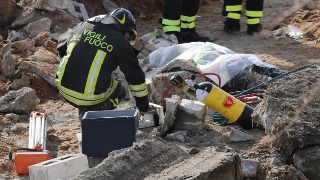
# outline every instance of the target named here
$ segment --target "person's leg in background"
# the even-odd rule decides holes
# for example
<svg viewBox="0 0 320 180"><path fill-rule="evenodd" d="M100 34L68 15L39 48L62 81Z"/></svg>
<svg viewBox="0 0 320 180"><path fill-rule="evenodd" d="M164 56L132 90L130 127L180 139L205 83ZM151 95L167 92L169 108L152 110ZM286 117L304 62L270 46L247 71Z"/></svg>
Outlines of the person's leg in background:
<svg viewBox="0 0 320 180"><path fill-rule="evenodd" d="M263 15L263 6L264 0L248 0L246 4L246 8L247 24L248 25L247 32L248 34L253 35L254 33L258 33L262 31L262 26L260 23L260 19Z"/></svg>
<svg viewBox="0 0 320 180"><path fill-rule="evenodd" d="M184 0L182 5L181 22L181 35L182 39L186 42L205 42L210 40L209 38L204 36L200 36L196 31L195 28L195 24L196 16L198 12L200 1L201 0Z"/></svg>
<svg viewBox="0 0 320 180"><path fill-rule="evenodd" d="M227 18L224 22L224 30L228 32L236 32L240 31L240 23L242 7L242 0L224 0L224 1L226 8L226 12L228 13Z"/></svg>
<svg viewBox="0 0 320 180"><path fill-rule="evenodd" d="M181 29L180 24L181 24L180 19L181 14L182 10L182 6L183 0L164 0L163 3L163 17L161 20L161 21L163 28L164 33L169 34L173 34L177 37L178 41L179 44L184 43L180 36Z"/></svg>

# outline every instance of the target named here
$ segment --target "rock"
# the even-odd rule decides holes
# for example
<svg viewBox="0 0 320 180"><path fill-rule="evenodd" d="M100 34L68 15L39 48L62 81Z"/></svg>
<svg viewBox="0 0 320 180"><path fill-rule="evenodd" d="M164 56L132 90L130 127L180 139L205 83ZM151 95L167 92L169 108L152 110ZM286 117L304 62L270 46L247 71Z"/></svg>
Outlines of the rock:
<svg viewBox="0 0 320 180"><path fill-rule="evenodd" d="M6 44L2 47L2 48L0 52L0 57L2 57L3 58L5 54L11 50L12 43L10 42Z"/></svg>
<svg viewBox="0 0 320 180"><path fill-rule="evenodd" d="M40 62L25 61L20 64L19 69L23 69L29 71L30 71L43 79L47 82L52 86L56 88L57 88L55 82L54 77L55 79L56 69L58 68L58 64L49 64L41 62Z"/></svg>
<svg viewBox="0 0 320 180"><path fill-rule="evenodd" d="M103 6L107 13L108 14L109 14L116 9L119 8L116 4L109 0L104 0L102 3Z"/></svg>
<svg viewBox="0 0 320 180"><path fill-rule="evenodd" d="M186 99L182 99L182 100L179 104L178 108L181 110L185 111L185 112L195 116L199 119L201 120L205 116L206 110L206 108L204 104L198 101L190 100Z"/></svg>
<svg viewBox="0 0 320 180"><path fill-rule="evenodd" d="M0 43L4 42L3 41L3 38L0 34Z"/></svg>
<svg viewBox="0 0 320 180"><path fill-rule="evenodd" d="M262 101L255 109L252 116L255 123L263 124L267 134L271 138L272 145L275 149L287 156L291 156L293 151L309 146L320 144L320 128L314 128L316 127L320 127L320 91L316 89L317 87L317 82L320 82L320 66L312 66L286 76L271 84L267 90ZM313 98L306 101L312 93ZM305 106L304 102L308 102Z"/></svg>
<svg viewBox="0 0 320 180"><path fill-rule="evenodd" d="M40 102L40 101L36 95L35 89L34 91L33 89L26 87L23 88L17 91L12 91L8 92L5 96L0 97L0 112L5 113L9 113L7 112L20 114L23 113L29 113L35 109L36 107Z"/></svg>
<svg viewBox="0 0 320 180"><path fill-rule="evenodd" d="M248 159L241 159L241 164L243 177L246 178L257 178L257 176L258 170L260 166L260 162L258 160Z"/></svg>
<svg viewBox="0 0 320 180"><path fill-rule="evenodd" d="M58 53L57 50L57 43L53 41L49 40L47 40L44 44L44 45L48 51L53 52L51 53L57 54Z"/></svg>
<svg viewBox="0 0 320 180"><path fill-rule="evenodd" d="M185 71L197 73L201 73L201 71L198 67L197 69L197 65L192 59L188 60L182 60L179 59L172 61L159 70L159 72L163 73L179 71Z"/></svg>
<svg viewBox="0 0 320 180"><path fill-rule="evenodd" d="M15 0L0 0L0 25L7 25L11 23L14 20L15 16L16 8L16 4Z"/></svg>
<svg viewBox="0 0 320 180"><path fill-rule="evenodd" d="M37 62L41 62L51 64L59 64L59 57L53 53L47 50L41 49L40 49L34 54L33 59L33 60Z"/></svg>
<svg viewBox="0 0 320 180"><path fill-rule="evenodd" d="M172 76L177 74L184 78L189 76L193 74L192 73L185 71L177 71L179 72L174 72L159 74L155 74L152 78L151 83L148 84L148 88L149 96L150 101L156 104L160 104L162 103L162 99L165 92L169 87L171 85L169 80ZM173 87L168 93L166 98L170 98L172 95L176 95L180 96L181 99L188 99L187 95L180 89L176 87ZM196 78L196 82L203 82L204 80L201 76L200 78Z"/></svg>
<svg viewBox="0 0 320 180"><path fill-rule="evenodd" d="M272 168L268 173L267 171L267 176L264 178L269 180L274 179L279 179L279 177L284 180L308 180L304 175L304 174L295 168L291 166L285 165L281 166L276 166L272 167Z"/></svg>
<svg viewBox="0 0 320 180"><path fill-rule="evenodd" d="M51 25L52 25L52 21L48 18L43 18L43 19L30 23L25 27L24 26L23 31L26 35L27 36L32 38L37 36L40 33L44 31L50 31Z"/></svg>
<svg viewBox="0 0 320 180"><path fill-rule="evenodd" d="M158 173L164 169L169 167L176 163L183 161L185 159L191 156L178 147L174 145L170 146L156 139L151 140L144 140L138 143L134 143L133 147L127 148L109 153L109 156L101 163L95 167L85 171L79 174L74 180L81 179L93 179L97 180L114 179L143 179L151 174Z"/></svg>
<svg viewBox="0 0 320 180"><path fill-rule="evenodd" d="M17 54L28 54L24 51L30 50L32 54L35 50L34 45L33 41L32 41L29 39L24 39L26 40L18 41L14 42L11 47L12 49L12 53Z"/></svg>
<svg viewBox="0 0 320 180"><path fill-rule="evenodd" d="M64 8L65 2L67 0L21 0L20 4L25 5L29 5L27 6L32 7L36 9L43 10L51 11L63 9Z"/></svg>
<svg viewBox="0 0 320 180"><path fill-rule="evenodd" d="M23 10L18 16L11 24L12 27L14 28L21 27L31 22L38 20L41 16L41 14L33 8L27 7L29 6L24 6Z"/></svg>
<svg viewBox="0 0 320 180"><path fill-rule="evenodd" d="M66 0L67 3L65 5L66 9L68 9L68 10L72 15L76 17L80 20L83 21L85 21L90 18L89 17L85 7L84 4L69 0Z"/></svg>
<svg viewBox="0 0 320 180"><path fill-rule="evenodd" d="M6 39L11 40L11 42L25 39L24 35L20 32L13 30L11 30L10 32L9 30L8 37L8 38Z"/></svg>
<svg viewBox="0 0 320 180"><path fill-rule="evenodd" d="M159 132L159 136L164 136L167 132L173 126L174 122L176 119L176 114L178 107L180 101L175 99L166 98L166 111L164 120L164 124L160 127Z"/></svg>
<svg viewBox="0 0 320 180"><path fill-rule="evenodd" d="M209 180L213 179L226 180L242 180L241 161L238 155L234 155L230 153L216 152L213 150L207 150L203 152L196 155L164 170L160 174L151 175L144 180L151 180L155 179L159 180L170 179L194 179Z"/></svg>
<svg viewBox="0 0 320 180"><path fill-rule="evenodd" d="M42 32L40 32L37 36L32 39L36 47L37 46L42 46L44 45L46 41L51 40L52 40L52 34L51 36L50 32L46 31Z"/></svg>
<svg viewBox="0 0 320 180"><path fill-rule="evenodd" d="M248 141L253 140L253 136L240 131L233 128L232 128L230 133L229 136L230 141L240 142L243 141Z"/></svg>
<svg viewBox="0 0 320 180"><path fill-rule="evenodd" d="M184 99L179 103L177 115L177 119L174 124L175 129L178 130L183 130L187 131L188 134L197 134L202 133L202 131L205 125L204 118L204 116L206 112L206 107L202 102Z"/></svg>
<svg viewBox="0 0 320 180"><path fill-rule="evenodd" d="M12 84L10 86L11 89L16 90L20 89L24 87L29 87L30 83L30 77L29 77L25 75L24 75L19 79L14 79Z"/></svg>
<svg viewBox="0 0 320 180"><path fill-rule="evenodd" d="M300 171L304 172L303 173L308 179L313 180L319 180L320 178L320 146L315 146L311 147L307 147L296 151L293 157L294 161L295 168L296 166Z"/></svg>
<svg viewBox="0 0 320 180"><path fill-rule="evenodd" d="M194 147L190 149L189 154L192 155L198 154L200 151L200 149Z"/></svg>
<svg viewBox="0 0 320 180"><path fill-rule="evenodd" d="M12 113L8 113L10 114L7 114L4 116L16 123L20 120L20 116L16 114Z"/></svg>
<svg viewBox="0 0 320 180"><path fill-rule="evenodd" d="M10 51L8 52L4 55L2 62L2 65L1 70L3 74L7 77L14 77L15 75L15 69L17 58L13 55L12 55Z"/></svg>
<svg viewBox="0 0 320 180"><path fill-rule="evenodd" d="M178 131L176 132L171 134L167 134L165 138L165 139L174 141L178 141L184 143L185 141L185 139L187 135L186 136L186 131Z"/></svg>

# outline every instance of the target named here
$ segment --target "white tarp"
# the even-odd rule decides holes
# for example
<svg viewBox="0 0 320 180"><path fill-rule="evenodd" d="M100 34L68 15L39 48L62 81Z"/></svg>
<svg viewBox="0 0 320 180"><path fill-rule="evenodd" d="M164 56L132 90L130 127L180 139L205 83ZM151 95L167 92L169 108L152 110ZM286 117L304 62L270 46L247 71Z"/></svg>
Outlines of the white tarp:
<svg viewBox="0 0 320 180"><path fill-rule="evenodd" d="M197 64L199 69L204 73L214 73L218 74L221 78L221 86L225 85L229 80L235 76L245 68L254 64L258 66L263 67L275 68L275 66L269 64L262 61L258 56L250 54L238 54L231 50L225 47L212 43L193 42L195 43L190 43L175 45L167 47L161 48L157 50L150 54L149 59L150 64L155 65L158 67L162 67L168 63L176 59L193 59ZM207 76L210 78L217 83L217 78L214 76Z"/></svg>

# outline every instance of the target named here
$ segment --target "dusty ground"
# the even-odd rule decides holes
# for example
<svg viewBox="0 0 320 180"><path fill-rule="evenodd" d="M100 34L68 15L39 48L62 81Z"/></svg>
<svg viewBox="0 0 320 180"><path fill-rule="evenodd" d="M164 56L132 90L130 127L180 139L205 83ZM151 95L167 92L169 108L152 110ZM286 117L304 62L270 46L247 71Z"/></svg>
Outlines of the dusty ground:
<svg viewBox="0 0 320 180"><path fill-rule="evenodd" d="M297 40L292 39L285 36L279 39L269 35L271 33L269 28L273 27L275 20L283 15L284 11L290 9L294 4L295 0L273 0L265 1L264 17L260 20L266 29L260 35L252 36L247 35L245 22L246 18L242 18L241 32L234 34L228 34L222 31L224 18L221 14L222 1L207 0L202 2L198 15L202 16L196 20L197 27L197 31L210 37L214 43L227 47L239 53L245 53L256 54L264 61L277 66L278 68L288 70L301 66L310 62L316 62L320 63L320 44L319 40L320 32L319 28L320 22L320 10L316 9L319 3L315 1L305 8L283 21L284 24L291 24L300 28L306 35L303 39ZM41 103L39 107L47 112L49 116L48 138L48 149L54 157L69 153L77 153L77 148L76 133L80 132L80 125L78 121L77 110L64 102L54 89L40 79L33 78L31 85L37 91L37 95L41 98ZM254 135L254 140L250 142L240 143L235 143L228 140L227 135L230 131L230 128L240 128L233 126L210 126L205 134L188 137L186 143L180 144L187 151L194 146L200 149L209 146L215 146L228 151L232 151L241 152L243 157L258 158L263 162L270 155L271 149L267 139L265 136L264 131L256 129L244 132ZM134 7L132 10L137 20L137 26L139 35L141 36L152 31L156 28L161 28L157 18L161 16L161 5L160 1L145 1L137 6L137 1L129 1L115 0L115 2L129 8ZM25 147L27 144L28 132L28 116L17 121L22 127L19 131L11 132L2 132L0 142L0 162L6 162L10 149L20 147ZM10 173L10 168L4 163L0 169L0 179L11 179L16 178L29 179L25 176L18 177L14 173ZM88 0L77 0L88 6L89 15L95 15L103 12L100 6ZM0 77L0 95L4 95L8 90L10 80ZM10 128L16 123L8 119L1 114L1 126ZM261 178L265 177L264 171L262 171ZM45 89L38 87L45 84ZM286 26L281 28L287 30ZM147 17L142 17L142 13ZM269 168L264 166L265 170Z"/></svg>

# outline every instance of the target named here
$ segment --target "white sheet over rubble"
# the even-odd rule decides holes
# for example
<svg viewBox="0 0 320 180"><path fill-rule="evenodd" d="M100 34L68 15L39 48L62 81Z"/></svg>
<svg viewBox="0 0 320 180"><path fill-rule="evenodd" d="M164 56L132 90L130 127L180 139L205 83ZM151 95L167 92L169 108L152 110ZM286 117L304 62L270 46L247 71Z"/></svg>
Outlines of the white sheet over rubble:
<svg viewBox="0 0 320 180"><path fill-rule="evenodd" d="M174 45L168 47L164 47L157 50L150 54L149 59L150 64L154 65L158 67L162 67L168 63L177 59L185 59L183 60L193 59L197 64L199 69L204 73L214 73L218 74L221 78L221 85L224 85L231 79L244 69L249 66L254 64L261 67L275 68L275 66L264 62L257 56L252 54L239 54L225 47L212 43L192 42L194 43L189 43ZM208 77L217 83L217 78L214 76L210 76Z"/></svg>

